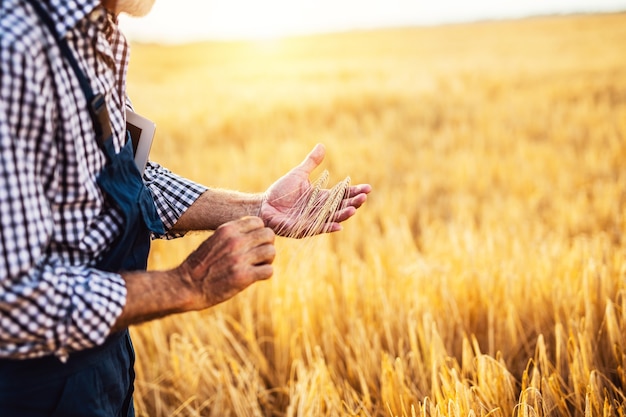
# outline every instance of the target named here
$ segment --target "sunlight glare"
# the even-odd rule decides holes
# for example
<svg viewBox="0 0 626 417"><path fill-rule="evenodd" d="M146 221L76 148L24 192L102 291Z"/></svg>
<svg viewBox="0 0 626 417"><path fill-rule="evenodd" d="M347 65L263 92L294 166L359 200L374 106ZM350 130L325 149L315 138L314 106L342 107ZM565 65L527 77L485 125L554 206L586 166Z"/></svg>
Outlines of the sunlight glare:
<svg viewBox="0 0 626 417"><path fill-rule="evenodd" d="M507 18L543 14L620 10L624 9L623 0L535 0L508 2L501 2L494 0L477 0L473 2L465 2L458 0L441 0L433 3L408 0L302 0L295 1L281 0L268 0L261 2L246 0L157 0L150 15L142 18L132 18L124 15L120 16L120 24L131 40L170 43L210 39L219 40L257 40L277 38L293 35L388 26L426 25L473 20Z"/></svg>
<svg viewBox="0 0 626 417"><path fill-rule="evenodd" d="M216 28L225 33L230 31L233 36L241 36L250 39L269 39L279 37L297 28L297 21L301 17L295 3L287 0L272 0L261 2L252 2L241 0L226 2L218 2L212 10L215 16L219 16L219 21L212 19Z"/></svg>
<svg viewBox="0 0 626 417"><path fill-rule="evenodd" d="M124 15L120 17L121 24L132 39L141 40L142 37L147 37L158 42L169 43L183 42L200 38L264 40L273 39L295 32L303 26L310 11L299 4L285 0L269 0L262 2L253 2L246 0L216 1L179 0L175 1L157 1L149 15L142 18L134 18Z"/></svg>

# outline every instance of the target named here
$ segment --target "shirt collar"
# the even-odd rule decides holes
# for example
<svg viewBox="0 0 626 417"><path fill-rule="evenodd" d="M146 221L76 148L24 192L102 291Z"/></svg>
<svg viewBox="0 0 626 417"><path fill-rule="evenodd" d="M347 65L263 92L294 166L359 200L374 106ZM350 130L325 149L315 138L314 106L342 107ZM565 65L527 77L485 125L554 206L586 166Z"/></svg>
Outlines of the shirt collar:
<svg viewBox="0 0 626 417"><path fill-rule="evenodd" d="M86 17L95 9L101 6L101 0L49 0L49 5L50 15L54 23L59 36L64 37L71 28L75 27L78 22Z"/></svg>

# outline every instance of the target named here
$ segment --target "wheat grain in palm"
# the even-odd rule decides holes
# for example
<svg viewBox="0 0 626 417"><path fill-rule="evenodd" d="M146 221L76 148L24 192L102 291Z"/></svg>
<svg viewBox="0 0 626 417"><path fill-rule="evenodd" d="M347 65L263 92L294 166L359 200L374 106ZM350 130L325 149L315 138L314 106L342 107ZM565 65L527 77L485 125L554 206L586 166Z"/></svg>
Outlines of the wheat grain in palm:
<svg viewBox="0 0 626 417"><path fill-rule="evenodd" d="M277 229L277 233L284 236L294 238L305 238L329 231L336 214L342 207L341 203L347 196L351 180L349 176L335 185L330 189L325 189L329 178L328 170L324 170L320 176L311 184L310 190L297 200L287 217Z"/></svg>

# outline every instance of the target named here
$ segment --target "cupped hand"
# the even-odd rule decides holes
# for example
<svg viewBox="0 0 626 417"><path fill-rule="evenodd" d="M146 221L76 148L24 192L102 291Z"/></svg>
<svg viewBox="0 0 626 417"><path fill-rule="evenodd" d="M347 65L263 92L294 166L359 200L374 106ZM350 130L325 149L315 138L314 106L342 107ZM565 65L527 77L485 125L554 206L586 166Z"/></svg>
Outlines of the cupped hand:
<svg viewBox="0 0 626 417"><path fill-rule="evenodd" d="M302 212L302 205L306 204L313 190L313 186L309 180L310 175L323 161L325 154L325 147L321 144L317 144L302 162L272 184L266 192L259 214L267 226L271 228L279 235L300 238L308 235L301 226L302 222L306 222L311 220L298 218L298 214ZM341 223L356 214L358 208L364 204L371 189L369 183L350 186L345 192L337 210L324 220L323 232L333 232L341 230ZM318 202L329 198L330 189L322 189L317 197Z"/></svg>

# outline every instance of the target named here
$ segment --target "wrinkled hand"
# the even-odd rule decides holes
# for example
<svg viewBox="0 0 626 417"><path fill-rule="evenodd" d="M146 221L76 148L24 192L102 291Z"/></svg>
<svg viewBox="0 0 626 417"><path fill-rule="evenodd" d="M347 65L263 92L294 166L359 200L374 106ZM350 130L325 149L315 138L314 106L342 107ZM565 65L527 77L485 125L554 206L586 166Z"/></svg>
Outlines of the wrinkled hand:
<svg viewBox="0 0 626 417"><path fill-rule="evenodd" d="M302 204L302 197L311 193L312 187L309 177L313 170L319 166L325 157L325 149L323 145L317 144L301 163L275 182L266 192L264 201L261 206L259 216L264 220L266 225L274 230L278 235L289 236L295 225L296 220L293 216L294 209L298 204ZM328 232L333 232L341 230L340 223L352 217L360 206L367 200L367 195L371 190L371 186L367 183L350 186L339 208L329 220L323 229ZM320 191L321 200L328 197L329 189Z"/></svg>
<svg viewBox="0 0 626 417"><path fill-rule="evenodd" d="M262 220L257 217L246 217L222 225L189 256L176 270L183 282L190 286L197 297L194 301L193 309L197 310L213 306L229 299L255 282L270 278L273 273L272 263L276 253L274 245L274 232L269 228L265 227Z"/></svg>

